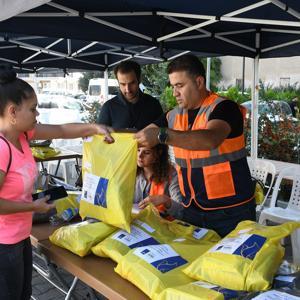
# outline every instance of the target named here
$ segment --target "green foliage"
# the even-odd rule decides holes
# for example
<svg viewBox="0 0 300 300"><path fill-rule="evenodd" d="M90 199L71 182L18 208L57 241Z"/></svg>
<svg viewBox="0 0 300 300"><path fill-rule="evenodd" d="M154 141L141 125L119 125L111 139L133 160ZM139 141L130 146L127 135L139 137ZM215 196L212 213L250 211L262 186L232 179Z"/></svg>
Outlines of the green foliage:
<svg viewBox="0 0 300 300"><path fill-rule="evenodd" d="M167 70L168 63L164 63L148 65L142 67L142 81L146 88L146 92L159 99L164 109L168 110L176 106L176 101L172 94L171 88L168 87L169 81ZM211 58L211 82L212 90L216 90L217 83L221 80L221 60L218 58ZM206 58L202 58L200 59L206 68Z"/></svg>
<svg viewBox="0 0 300 300"><path fill-rule="evenodd" d="M97 71L95 72L84 72L82 77L79 78L79 82L78 84L80 89L84 92L86 92L88 89L89 80L93 78L98 78L103 77L103 72Z"/></svg>
<svg viewBox="0 0 300 300"><path fill-rule="evenodd" d="M220 81L222 79L221 68L221 61L219 58L215 57L214 57L212 59L211 57L211 62L210 81L210 88L212 91L216 91L217 89L217 85ZM200 60L203 64L206 70L207 62L207 58L200 58Z"/></svg>
<svg viewBox="0 0 300 300"><path fill-rule="evenodd" d="M161 103L164 111L168 111L175 107L177 104L176 98L173 95L173 91L172 87L168 86L167 86L163 92L162 96L161 97Z"/></svg>
<svg viewBox="0 0 300 300"><path fill-rule="evenodd" d="M280 100L289 101L296 97L300 97L300 89L298 83L296 83L292 85L285 86L273 87L273 85L269 84L264 84L260 79L259 86L259 95L260 99L267 100Z"/></svg>
<svg viewBox="0 0 300 300"><path fill-rule="evenodd" d="M271 115L261 114L258 121L258 157L264 158L295 163L299 163L300 157L299 142L300 132L300 123L295 120L281 114L281 113L274 105L274 110ZM245 122L245 132L247 147L250 154L251 122L249 117ZM275 116L277 116L277 120L276 122Z"/></svg>
<svg viewBox="0 0 300 300"><path fill-rule="evenodd" d="M168 75L166 70L168 64L166 63L160 63L158 64L152 64L146 65L142 67L142 82L145 86L148 93L155 97L160 98L165 88L168 84L169 78L168 80Z"/></svg>
<svg viewBox="0 0 300 300"><path fill-rule="evenodd" d="M84 121L84 122L89 123L96 123L98 115L101 109L101 104L99 102L95 101L94 102L87 104L85 104L85 109L87 113L88 111L88 116Z"/></svg>
<svg viewBox="0 0 300 300"><path fill-rule="evenodd" d="M250 93L246 92L243 95L239 87L234 86L236 87L231 87L226 91L221 91L217 92L219 95L225 97L238 103L242 103L251 99Z"/></svg>

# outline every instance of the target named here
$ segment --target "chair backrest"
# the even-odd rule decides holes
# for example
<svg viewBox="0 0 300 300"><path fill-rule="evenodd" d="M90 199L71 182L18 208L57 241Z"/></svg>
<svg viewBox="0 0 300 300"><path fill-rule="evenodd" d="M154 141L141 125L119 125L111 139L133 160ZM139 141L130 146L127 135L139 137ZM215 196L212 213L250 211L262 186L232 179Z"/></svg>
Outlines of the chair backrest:
<svg viewBox="0 0 300 300"><path fill-rule="evenodd" d="M265 200L266 200L272 188L275 179L276 173L276 169L275 165L271 162L260 159L254 159L248 158L248 163L252 178L253 177L259 180L265 185L269 174L271 175L271 180L267 191L265 196Z"/></svg>
<svg viewBox="0 0 300 300"><path fill-rule="evenodd" d="M289 167L285 168L280 172L276 181L272 195L270 206L271 207L275 207L276 205L276 201L278 197L279 190L283 179L285 179L292 180L293 184L291 193L287 208L295 210L300 210L300 168L296 166L297 167Z"/></svg>

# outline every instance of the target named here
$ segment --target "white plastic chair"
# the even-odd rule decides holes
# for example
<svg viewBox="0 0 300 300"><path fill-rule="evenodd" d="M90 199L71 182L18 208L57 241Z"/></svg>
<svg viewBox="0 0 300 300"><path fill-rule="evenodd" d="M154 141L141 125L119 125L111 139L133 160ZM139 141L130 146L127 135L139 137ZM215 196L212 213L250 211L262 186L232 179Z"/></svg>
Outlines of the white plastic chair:
<svg viewBox="0 0 300 300"><path fill-rule="evenodd" d="M260 205L260 209L261 207L262 209L272 189L276 174L276 169L275 165L271 162L260 159L257 159L247 158L249 167L251 174L252 177L256 179L261 181L268 189L266 193L263 201ZM271 180L269 184L269 186L266 186L266 182L269 174L271 175Z"/></svg>
<svg viewBox="0 0 300 300"><path fill-rule="evenodd" d="M281 224L286 222L293 221L300 222L300 172L298 167L289 167L282 170L279 174L275 184L271 199L270 207L266 208L262 211L259 219L259 223L266 225L268 220L272 222ZM279 189L283 179L288 179L293 181L292 191L290 197L288 204L286 208L277 207L276 203L278 196ZM292 247L293 255L293 262L298 265L300 265L300 229L294 231L291 236Z"/></svg>

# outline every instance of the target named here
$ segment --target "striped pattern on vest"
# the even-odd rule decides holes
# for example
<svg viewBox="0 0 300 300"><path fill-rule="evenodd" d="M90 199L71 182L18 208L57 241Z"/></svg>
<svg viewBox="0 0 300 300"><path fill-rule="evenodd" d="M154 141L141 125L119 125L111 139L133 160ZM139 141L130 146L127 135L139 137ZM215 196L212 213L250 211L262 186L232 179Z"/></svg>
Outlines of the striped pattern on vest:
<svg viewBox="0 0 300 300"><path fill-rule="evenodd" d="M240 192L237 183L241 182L243 184L251 179L249 170L246 165L244 173L241 177L233 175L230 163L238 161L246 157L247 153L245 147L244 135L242 133L240 136L224 140L220 146L212 150L194 150L192 151L176 147L174 147L174 152L179 183L180 188L182 193L185 197L184 206L189 206L193 200L197 205L203 209L217 209L240 205L240 204L251 200L252 196L252 187L246 188L244 192ZM168 121L168 127L179 131L198 130L206 128L210 116L216 105L227 99L219 97L217 94L210 93L201 106L191 129L189 129L188 118L188 111L184 109L177 107L168 113L167 117Z"/></svg>

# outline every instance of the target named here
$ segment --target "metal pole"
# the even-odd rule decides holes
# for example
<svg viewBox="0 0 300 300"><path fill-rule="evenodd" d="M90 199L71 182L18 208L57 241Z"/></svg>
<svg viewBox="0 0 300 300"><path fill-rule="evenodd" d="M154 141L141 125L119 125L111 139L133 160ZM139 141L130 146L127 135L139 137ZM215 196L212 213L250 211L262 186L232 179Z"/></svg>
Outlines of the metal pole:
<svg viewBox="0 0 300 300"><path fill-rule="evenodd" d="M252 90L252 99L251 112L252 110L251 119L251 157L256 160L258 153L258 103L259 93L258 76L259 58L258 54L254 60L254 66Z"/></svg>
<svg viewBox="0 0 300 300"><path fill-rule="evenodd" d="M206 89L209 90L210 90L210 81L211 65L211 59L209 56L207 59L206 77Z"/></svg>
<svg viewBox="0 0 300 300"><path fill-rule="evenodd" d="M106 102L108 99L108 66L107 68L108 64L108 58L106 53L105 55L105 63L106 67L104 73L105 84L104 93L104 101Z"/></svg>
<svg viewBox="0 0 300 300"><path fill-rule="evenodd" d="M242 70L242 93L244 96L245 84L245 57L243 57Z"/></svg>

